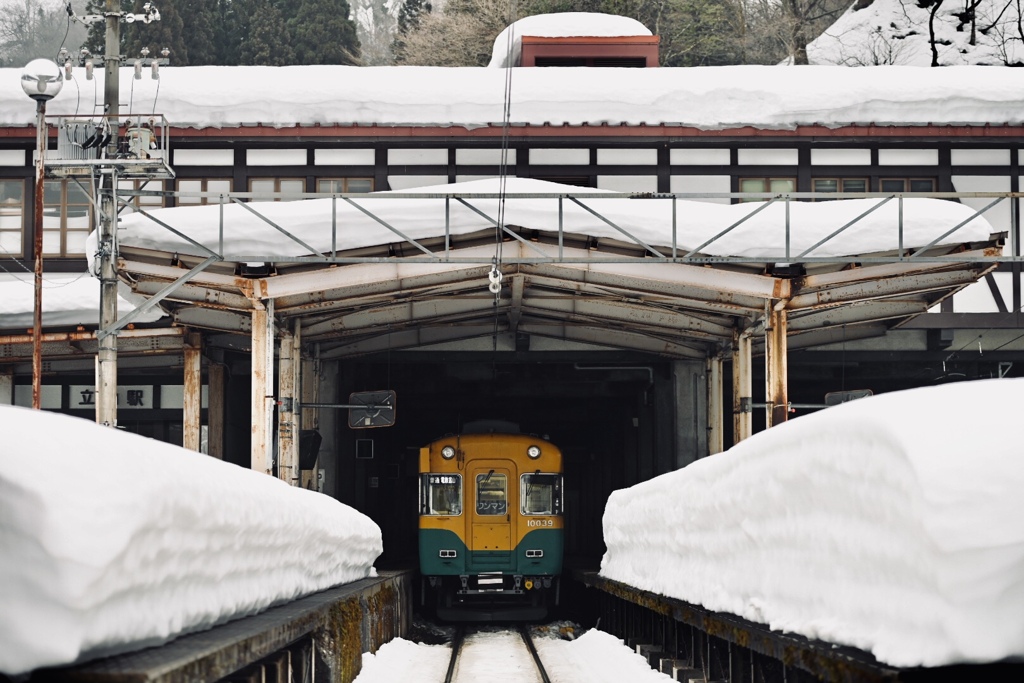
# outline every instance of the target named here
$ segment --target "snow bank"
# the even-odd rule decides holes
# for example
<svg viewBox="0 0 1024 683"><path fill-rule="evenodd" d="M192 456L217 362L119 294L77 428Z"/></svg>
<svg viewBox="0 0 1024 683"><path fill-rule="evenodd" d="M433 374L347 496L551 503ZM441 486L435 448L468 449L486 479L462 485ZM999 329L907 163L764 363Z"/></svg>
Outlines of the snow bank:
<svg viewBox="0 0 1024 683"><path fill-rule="evenodd" d="M554 683L577 681L586 681L590 683L662 683L673 680L668 676L653 670L645 658L629 647L619 638L595 628L587 631L576 640L568 641L551 638L535 638L535 645L551 679Z"/></svg>
<svg viewBox="0 0 1024 683"><path fill-rule="evenodd" d="M291 487L275 478L173 446L69 416L0 405L0 432L5 440L0 455L0 653L0 672L10 675L162 643L186 632L201 630L236 617L253 614L271 605L374 574L372 563L382 550L381 531L369 518L322 494Z"/></svg>
<svg viewBox="0 0 1024 683"><path fill-rule="evenodd" d="M933 666L959 662L987 662L1024 653L1024 458L1019 441L996 426L1017 418L1024 398L1024 378L961 383L874 396L805 416L759 434L723 453L611 495L604 516L605 553L600 574L619 582L767 624L774 629L863 648L891 666Z"/></svg>
<svg viewBox="0 0 1024 683"><path fill-rule="evenodd" d="M627 69L619 68L516 68L512 76L511 123L538 125L666 124L717 130L748 126L769 130L788 130L801 125L841 126L872 123L880 125L1018 125L1024 123L1024 69L964 66L941 69L889 66L854 69L836 66L747 66ZM461 127L500 126L504 119L505 70L488 68L296 66L203 66L162 68L159 80L133 80L132 68L121 69L120 93L131 96L133 113L162 113L173 126L198 128L255 125L274 127L305 125L457 126ZM82 69L47 106L47 115L89 115L104 91L102 74L87 82ZM35 108L20 88L20 69L0 69L0 126L35 126Z"/></svg>
<svg viewBox="0 0 1024 683"><path fill-rule="evenodd" d="M530 16L519 20L504 29L495 40L488 68L502 68L519 64L521 53L521 40L522 36L547 37L600 37L651 36L652 32L640 22L628 17L599 13L577 12L565 12ZM512 58L508 61L509 45L512 40Z"/></svg>
<svg viewBox="0 0 1024 683"><path fill-rule="evenodd" d="M42 320L44 327L81 325L94 326L99 324L100 282L87 274L43 273ZM15 274L0 274L0 329L20 329L32 327L34 311L34 275L30 273ZM152 322L160 319L165 314L159 308L148 311L137 322ZM119 295L117 308L122 315L135 309L133 304Z"/></svg>
<svg viewBox="0 0 1024 683"><path fill-rule="evenodd" d="M670 249L673 231L671 201L659 199L602 198L607 192L531 179L507 178L507 193L589 194L585 203L636 238L652 246ZM241 205L228 205L223 209L225 257L238 260L242 256L308 256L311 251L285 236ZM786 206L779 201L702 250L704 254L778 258L785 256ZM880 198L823 202L794 202L790 203L791 254L795 256L877 204ZM378 192L375 198L356 201L414 240L445 235L445 203L439 199L393 198L391 192ZM331 198L289 202L257 202L249 205L322 254L331 250ZM853 255L897 249L899 202L889 202L837 237L814 249L809 256ZM691 200L677 200L677 243L682 250L694 249L754 211L760 204L723 205ZM903 200L904 244L909 247L926 245L975 213L968 206L943 200L918 198ZM210 205L152 210L152 215L215 251L219 251L221 207ZM342 250L403 241L398 235L339 199L337 204L337 249ZM121 219L119 237L120 245L205 256L200 250L139 213ZM505 205L505 224L556 233L559 225L558 199L508 198ZM629 238L583 208L564 201L564 231L631 242ZM498 178L418 188L403 194L442 195L457 193L498 193ZM451 204L450 229L453 236L493 228L493 224L454 200ZM987 240L994 228L983 218L974 218L943 241L950 243ZM472 205L494 218L498 216L498 199L469 199Z"/></svg>

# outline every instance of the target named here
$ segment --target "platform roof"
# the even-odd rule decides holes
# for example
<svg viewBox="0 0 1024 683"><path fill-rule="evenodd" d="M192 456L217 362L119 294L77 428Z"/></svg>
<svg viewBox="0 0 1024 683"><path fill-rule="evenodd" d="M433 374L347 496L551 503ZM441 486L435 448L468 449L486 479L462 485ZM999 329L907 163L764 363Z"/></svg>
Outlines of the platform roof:
<svg viewBox="0 0 1024 683"><path fill-rule="evenodd" d="M425 188L422 192L340 196L306 202L202 207L204 211L167 209L128 218L121 233L119 272L135 293L160 303L177 324L247 336L251 329L251 313L271 300L281 325L301 321L303 340L320 343L321 357L341 357L512 334L644 352L672 358L705 358L730 345L737 330L761 333L767 305L788 309L792 348L878 335L918 314L995 268L1001 240L964 205L932 199L903 204L900 224L885 213L883 196L849 202L768 202L722 206L663 196L629 196L561 187L561 194L515 193L529 186L512 183L503 201L480 185ZM500 292L492 294L489 273L496 264L501 273ZM265 245L275 235L277 250Z"/></svg>

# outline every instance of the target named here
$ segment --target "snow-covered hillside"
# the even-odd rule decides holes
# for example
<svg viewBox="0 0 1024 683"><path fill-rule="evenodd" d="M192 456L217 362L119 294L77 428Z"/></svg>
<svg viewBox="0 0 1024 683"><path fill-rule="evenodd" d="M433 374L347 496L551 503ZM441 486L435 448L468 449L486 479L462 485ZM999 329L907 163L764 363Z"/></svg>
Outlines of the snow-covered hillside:
<svg viewBox="0 0 1024 683"><path fill-rule="evenodd" d="M1024 36L1020 27L1024 10L1018 3L1007 0L980 0L972 13L967 7L970 3L962 0L898 0L859 0L820 36L806 47L810 64L858 66L889 65L931 66L933 57L929 23L934 27L934 44L938 65L1024 65Z"/></svg>

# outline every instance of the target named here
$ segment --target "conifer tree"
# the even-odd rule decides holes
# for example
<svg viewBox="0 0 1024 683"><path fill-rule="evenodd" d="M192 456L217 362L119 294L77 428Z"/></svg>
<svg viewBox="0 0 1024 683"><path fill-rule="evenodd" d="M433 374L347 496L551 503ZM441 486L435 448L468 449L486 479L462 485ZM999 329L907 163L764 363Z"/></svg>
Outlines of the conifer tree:
<svg viewBox="0 0 1024 683"><path fill-rule="evenodd" d="M183 35L187 43L188 65L207 65L219 63L217 57L217 51L215 45L216 37L218 4L217 0L177 0L182 24Z"/></svg>
<svg viewBox="0 0 1024 683"><path fill-rule="evenodd" d="M349 17L350 7L346 0L299 0L294 17L288 22L295 52L296 64L335 64L350 65L359 63L360 47L355 24Z"/></svg>
<svg viewBox="0 0 1024 683"><path fill-rule="evenodd" d="M248 19L248 31L242 35L239 51L239 64L250 65L281 66L295 63L295 56L291 44L291 38L287 23L281 11L266 0L255 0L252 4L253 10Z"/></svg>

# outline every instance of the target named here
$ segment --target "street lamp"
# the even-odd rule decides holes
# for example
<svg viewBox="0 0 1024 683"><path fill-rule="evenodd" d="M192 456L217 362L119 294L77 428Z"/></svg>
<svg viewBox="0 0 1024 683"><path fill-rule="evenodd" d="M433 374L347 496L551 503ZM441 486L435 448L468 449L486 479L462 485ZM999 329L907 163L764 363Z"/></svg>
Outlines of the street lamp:
<svg viewBox="0 0 1024 683"><path fill-rule="evenodd" d="M33 357L33 408L39 410L41 405L42 344L41 339L42 331L43 205L43 182L45 170L44 166L47 137L45 118L46 103L60 92L63 82L61 71L55 63L46 59L37 59L28 63L22 73L21 84L25 93L37 103L36 172L36 183L34 199L34 251L35 259L34 282Z"/></svg>

